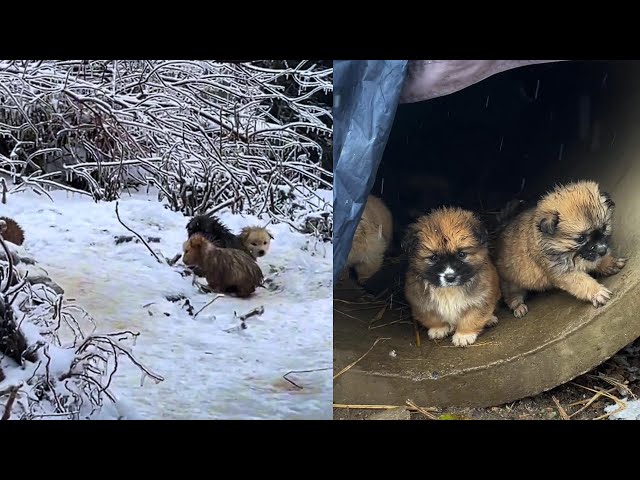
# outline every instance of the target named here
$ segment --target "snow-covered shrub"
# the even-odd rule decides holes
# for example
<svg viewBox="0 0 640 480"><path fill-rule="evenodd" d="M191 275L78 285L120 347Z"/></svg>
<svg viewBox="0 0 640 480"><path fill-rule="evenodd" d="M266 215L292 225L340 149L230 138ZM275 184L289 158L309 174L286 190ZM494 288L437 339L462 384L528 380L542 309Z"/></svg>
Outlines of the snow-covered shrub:
<svg viewBox="0 0 640 480"><path fill-rule="evenodd" d="M105 401L115 401L109 389L113 377L118 367L118 362L127 359L139 367L144 375L158 382L164 379L150 371L136 360L130 350L131 344L139 334L128 331L99 335L85 334L84 329L93 325L93 319L77 305L66 302L63 296L44 284L31 285L14 267L12 261L0 260L0 419L86 419L99 412ZM5 242L0 239L2 250L7 252Z"/></svg>
<svg viewBox="0 0 640 480"><path fill-rule="evenodd" d="M332 175L329 169L332 144L332 68L324 61L260 61L245 63L220 63L213 61L0 61L0 169L10 172L19 189L29 187L41 192L54 185L91 195L97 200L114 200L129 188L155 184L172 209L189 214L230 207L233 212L265 213L274 221L294 222L297 229L312 232L330 239L330 221L316 222L325 215L332 216L331 208L319 207L316 192L320 189L332 190ZM279 194L287 188L296 201L282 201Z"/></svg>

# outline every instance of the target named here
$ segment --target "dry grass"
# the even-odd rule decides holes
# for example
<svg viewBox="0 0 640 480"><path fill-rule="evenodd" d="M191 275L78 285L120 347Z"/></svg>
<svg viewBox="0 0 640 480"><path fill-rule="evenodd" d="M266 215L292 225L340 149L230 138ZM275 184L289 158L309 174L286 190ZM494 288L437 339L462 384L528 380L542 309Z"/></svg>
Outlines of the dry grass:
<svg viewBox="0 0 640 480"><path fill-rule="evenodd" d="M336 379L349 370L358 363L369 354L376 345L381 341L389 340L389 338L378 338L369 349L368 351L356 360L339 371L335 376L334 374L333 380L335 380Z"/></svg>
<svg viewBox="0 0 640 480"><path fill-rule="evenodd" d="M630 396L635 399L636 395L634 394L626 384L612 377L605 375L602 374L598 375L587 375L587 377L597 380L601 380L609 384L615 388L621 395L626 396Z"/></svg>
<svg viewBox="0 0 640 480"><path fill-rule="evenodd" d="M560 416L563 420L570 420L570 418L567 413L558 400L555 396L551 396L559 412Z"/></svg>
<svg viewBox="0 0 640 480"><path fill-rule="evenodd" d="M371 330L376 322L381 320L387 310L388 305L386 303L378 312L370 322L369 325L368 329Z"/></svg>
<svg viewBox="0 0 640 480"><path fill-rule="evenodd" d="M397 405L378 405L356 404L333 404L333 409L362 410L385 410L404 409L410 412L417 412L432 420L436 420L439 419L430 412L438 412L438 408L428 407L421 407L417 405L412 401L408 399L405 406Z"/></svg>
<svg viewBox="0 0 640 480"><path fill-rule="evenodd" d="M432 420L437 420L438 418L434 415L429 412L429 410L419 406L415 404L412 400L408 399L407 398L406 403L409 407L411 407L426 417Z"/></svg>
<svg viewBox="0 0 640 480"><path fill-rule="evenodd" d="M597 390L578 384L574 382L569 382L576 386L593 392L597 395L606 397L612 400L620 407L616 410L594 418L594 420L599 420L607 418L612 415L620 412L626 409L627 407L626 403L610 393L610 391L601 390ZM617 387L609 390L617 391Z"/></svg>

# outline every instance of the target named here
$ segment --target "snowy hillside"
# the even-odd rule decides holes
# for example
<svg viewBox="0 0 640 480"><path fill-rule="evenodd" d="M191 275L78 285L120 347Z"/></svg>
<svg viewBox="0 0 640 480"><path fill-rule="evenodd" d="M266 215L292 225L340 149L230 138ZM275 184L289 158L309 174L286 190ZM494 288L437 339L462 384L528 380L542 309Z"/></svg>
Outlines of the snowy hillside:
<svg viewBox="0 0 640 480"><path fill-rule="evenodd" d="M94 202L88 197L61 191L50 192L53 202L45 196L26 191L10 195L6 205L0 205L0 215L12 217L22 225L26 233L25 249L65 291L65 301L74 301L94 318L97 332L132 331L140 334L133 349L136 358L152 372L165 379L157 384L147 377L141 386L141 369L121 357L110 388L119 401L114 407L109 400L95 418L196 419L329 419L332 415L332 262L331 245L294 231L285 222L268 226L274 237L269 254L258 261L266 277L266 287L248 300L222 296L201 310L215 295L200 293L192 283L192 276L183 276L184 267L180 261L173 266L156 261L143 244L133 241L116 244L114 237L129 234L115 216L115 202ZM145 238L157 237L160 241L149 245L168 259L180 253L188 218L157 201L157 193L131 195L123 194L118 204L122 222ZM234 215L225 210L218 215L235 232L248 225L265 224L268 218ZM264 306L264 314L248 317L243 330L238 317ZM4 363L7 377L0 385L0 391L6 389L14 378ZM330 199L333 193L325 191L322 196ZM25 376L35 365L27 364ZM91 333L91 325L82 326Z"/></svg>

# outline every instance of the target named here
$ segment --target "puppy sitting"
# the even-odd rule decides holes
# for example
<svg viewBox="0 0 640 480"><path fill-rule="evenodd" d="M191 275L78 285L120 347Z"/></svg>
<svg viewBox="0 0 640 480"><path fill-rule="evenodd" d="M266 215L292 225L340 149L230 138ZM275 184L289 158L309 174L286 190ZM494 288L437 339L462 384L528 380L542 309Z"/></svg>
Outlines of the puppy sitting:
<svg viewBox="0 0 640 480"><path fill-rule="evenodd" d="M370 194L363 213L355 232L350 252L347 261L347 269L354 268L359 283L363 283L378 271L383 263L384 255L392 240L393 230L393 223L391 213L382 200ZM342 276L343 278L349 273L346 269Z"/></svg>
<svg viewBox="0 0 640 480"><path fill-rule="evenodd" d="M241 230L239 237L243 243L244 249L248 251L254 259L265 256L269 249L271 240L275 238L273 236L266 228L255 226L250 227L246 227Z"/></svg>
<svg viewBox="0 0 640 480"><path fill-rule="evenodd" d="M612 229L611 223L615 204L607 193L601 192L597 183L590 181L581 181L557 187L540 199L536 206L521 213L511 220L498 237L496 244L496 266L500 275L505 302L519 319L528 313L528 306L524 303L527 291L542 291L554 288L559 288L582 300L589 301L596 307L606 304L612 293L587 273L594 272L606 276L616 274L625 266L627 259L615 257L610 253L609 246Z"/></svg>
<svg viewBox="0 0 640 480"><path fill-rule="evenodd" d="M201 234L193 234L183 245L183 262L190 267L197 267L204 275L210 288L217 292L233 294L239 297L247 297L253 294L257 288L263 284L263 275L261 269L250 255L241 250L230 248L220 248Z"/></svg>
<svg viewBox="0 0 640 480"><path fill-rule="evenodd" d="M454 345L462 347L473 344L484 327L498 323L494 313L500 294L498 274L490 260L487 246L488 236L486 230L478 218L471 212L457 208L440 208L420 218L410 226L402 244L408 256L409 264L405 280L405 297L410 305L413 317L428 329L429 339L441 339L455 331L452 340Z"/></svg>

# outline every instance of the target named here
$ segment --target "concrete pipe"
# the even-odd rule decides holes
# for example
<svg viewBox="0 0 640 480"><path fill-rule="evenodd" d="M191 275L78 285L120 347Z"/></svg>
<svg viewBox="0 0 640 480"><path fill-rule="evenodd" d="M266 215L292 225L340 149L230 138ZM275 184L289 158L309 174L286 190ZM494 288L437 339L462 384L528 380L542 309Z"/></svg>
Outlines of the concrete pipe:
<svg viewBox="0 0 640 480"><path fill-rule="evenodd" d="M420 347L409 311L391 304L355 304L342 301L356 298L357 292L341 284L336 289L334 325L335 373L367 354L335 380L334 402L350 404L403 404L408 397L420 405L481 407L499 405L549 390L594 368L640 336L640 135L640 62L569 62L526 66L501 73L451 95L399 107L373 192L385 199L394 214L397 242L412 219L438 205L455 204L488 215L515 197L534 200L557 183L575 179L596 179L616 202L613 236L614 252L630 258L622 272L601 282L614 292L613 299L599 310L558 290L530 296L529 315L517 320L502 303L498 311L499 325L481 334L475 347L455 348L449 339L436 343L427 339L425 329L420 332ZM390 286L394 281L392 273L387 280ZM397 243L390 255L398 254Z"/></svg>

